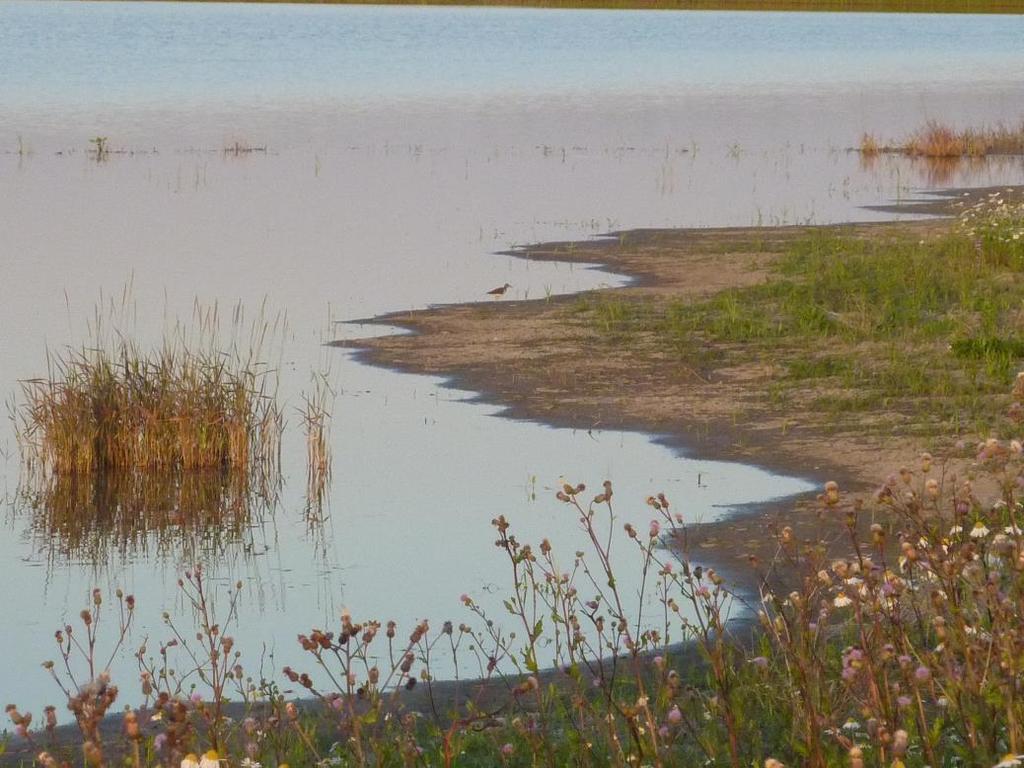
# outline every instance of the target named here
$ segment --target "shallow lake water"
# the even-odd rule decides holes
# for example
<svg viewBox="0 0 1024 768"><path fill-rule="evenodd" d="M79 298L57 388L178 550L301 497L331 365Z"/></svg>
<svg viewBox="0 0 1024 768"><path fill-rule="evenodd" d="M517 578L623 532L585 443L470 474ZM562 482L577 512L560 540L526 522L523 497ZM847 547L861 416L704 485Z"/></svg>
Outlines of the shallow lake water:
<svg viewBox="0 0 1024 768"><path fill-rule="evenodd" d="M237 642L253 668L266 647L268 671L302 661L294 636L314 626L335 625L342 609L407 625L420 618L464 620L463 591L498 612L507 570L494 546L490 518L505 513L526 542L547 535L567 559L581 542L573 518L552 496L561 479L615 482L621 520L647 525L646 494L664 489L691 521L807 490L821 477L782 477L751 467L682 456L641 434L573 431L514 421L438 379L369 368L322 341L379 330L337 322L436 303L482 299L485 290L508 281L512 297L533 298L624 282L622 277L579 266L534 263L495 254L519 243L585 237L629 227L775 224L880 218L862 206L909 198L942 186L1021 184L1022 164L1011 159L937 169L901 158L865 164L851 150L864 130L893 139L933 118L967 126L1024 119L1024 21L1021 17L577 12L485 9L1 2L0 27L0 395L15 397L18 381L44 371L46 349L82 341L96 302L133 284L133 334L151 343L174 318L188 318L194 300L287 315L287 329L274 346L287 418L281 493L271 509L253 509L238 532L169 527L124 541L99 524L87 546L52 533L20 493L18 452L9 423L0 425L3 461L0 563L6 575L8 622L0 630L0 700L36 709L55 698L38 663L52 656L51 633L83 607L91 586L134 592L140 607L133 642L166 636L159 613L184 611L174 589L179 572L200 559L219 583L245 580ZM305 495L304 445L295 407L313 371L325 371L337 392L332 421L333 474L323 513L310 522ZM133 660L127 654L114 665L127 702L137 701ZM101 162L89 151L94 137L105 136L110 153Z"/></svg>

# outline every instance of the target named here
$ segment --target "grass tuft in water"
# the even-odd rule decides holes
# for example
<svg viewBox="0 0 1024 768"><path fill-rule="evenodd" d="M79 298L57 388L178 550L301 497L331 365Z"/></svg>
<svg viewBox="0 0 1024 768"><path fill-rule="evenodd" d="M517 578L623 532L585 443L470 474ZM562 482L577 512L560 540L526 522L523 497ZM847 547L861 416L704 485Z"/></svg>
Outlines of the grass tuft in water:
<svg viewBox="0 0 1024 768"><path fill-rule="evenodd" d="M884 153L930 158L975 158L996 155L1024 155L1024 122L1017 126L1000 125L993 127L958 129L936 121L931 121L900 141L883 145L874 134L863 133L859 146L862 155L870 157Z"/></svg>
<svg viewBox="0 0 1024 768"><path fill-rule="evenodd" d="M276 399L274 377L259 353L269 325L254 325L247 349L239 346L236 338L243 324L241 307L236 308L232 320L236 341L220 348L217 309L196 307L196 328L190 333L179 328L166 336L158 348L146 351L125 335L116 332L108 343L101 340L102 313L97 309L94 338L79 347L48 354L47 375L21 382L21 398L14 411L19 446L26 465L45 474L78 475L107 471L170 470L259 470L268 475L278 467L282 419Z"/></svg>
<svg viewBox="0 0 1024 768"><path fill-rule="evenodd" d="M330 410L335 394L329 383L327 373L320 372L313 375L312 391L303 393L302 398L303 402L299 410L300 417L306 433L307 451L307 500L311 507L321 508L331 473L330 430Z"/></svg>

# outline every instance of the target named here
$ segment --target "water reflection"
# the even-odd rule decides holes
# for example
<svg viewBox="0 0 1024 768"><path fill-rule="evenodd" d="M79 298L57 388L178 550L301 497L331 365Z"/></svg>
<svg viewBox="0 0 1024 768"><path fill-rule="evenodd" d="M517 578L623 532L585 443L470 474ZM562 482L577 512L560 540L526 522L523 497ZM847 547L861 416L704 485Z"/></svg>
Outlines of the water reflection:
<svg viewBox="0 0 1024 768"><path fill-rule="evenodd" d="M933 189L984 185L986 179L999 178L1012 178L1016 174L1024 173L1024 157L1012 155L995 155L972 157L926 157L922 156L910 157L895 154L883 155L862 153L859 157L859 167L862 172L876 174L885 169L906 169L912 187L924 187Z"/></svg>
<svg viewBox="0 0 1024 768"><path fill-rule="evenodd" d="M36 554L45 560L48 568L63 567L70 561L100 567L112 558L123 564L145 558L177 563L195 563L257 556L268 550L267 532L279 503L280 477L255 480L244 473L225 471L127 473L109 472L31 477L22 482L15 507L16 515L29 517L26 533Z"/></svg>

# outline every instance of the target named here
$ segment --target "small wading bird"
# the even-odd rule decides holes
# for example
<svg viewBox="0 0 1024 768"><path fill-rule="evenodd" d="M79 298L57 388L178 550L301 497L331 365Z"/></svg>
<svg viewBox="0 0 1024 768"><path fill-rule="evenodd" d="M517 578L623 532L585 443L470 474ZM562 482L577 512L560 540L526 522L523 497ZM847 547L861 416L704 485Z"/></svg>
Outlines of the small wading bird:
<svg viewBox="0 0 1024 768"><path fill-rule="evenodd" d="M504 296L511 284L505 283L504 285L493 289L487 292L487 294L495 298L499 298Z"/></svg>

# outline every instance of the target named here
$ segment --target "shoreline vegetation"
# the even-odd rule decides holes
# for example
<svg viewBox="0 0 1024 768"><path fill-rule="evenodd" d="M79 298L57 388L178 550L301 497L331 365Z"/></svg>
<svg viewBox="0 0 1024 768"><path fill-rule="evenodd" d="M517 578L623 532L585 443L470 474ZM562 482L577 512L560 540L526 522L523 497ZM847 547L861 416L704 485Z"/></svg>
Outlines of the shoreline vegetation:
<svg viewBox="0 0 1024 768"><path fill-rule="evenodd" d="M871 133L863 134L858 148L863 157L869 158L884 154L894 154L934 160L950 160L995 157L1024 156L1024 123L1013 127L1004 125L979 129L959 129L933 121L899 141L884 143Z"/></svg>
<svg viewBox="0 0 1024 768"><path fill-rule="evenodd" d="M702 456L749 461L796 474L830 474L849 486L869 487L898 459L900 451L952 446L963 437L986 431L1000 416L1015 366L1024 360L1024 327L1015 312L1024 290L1016 260L1024 257L1024 187L956 191L878 208L888 213L928 215L916 220L834 225L624 231L591 240L540 244L509 252L527 260L564 261L598 267L633 278L628 286L542 299L456 304L390 314L360 322L399 327L413 333L337 342L377 365L450 378L453 384L506 408L506 415L584 430L627 429L687 439L669 440L684 449L699 446ZM1007 216L991 231L987 215ZM980 259L982 248L1005 256Z"/></svg>
<svg viewBox="0 0 1024 768"><path fill-rule="evenodd" d="M542 8L559 9L652 10L764 11L935 13L956 13L1017 14L1024 13L1024 0L471 0L431 0L427 3L416 0L385 0L378 2L370 0L227 0L231 2L301 3L331 5L368 5L372 4L436 6ZM211 0L177 0L181 2L206 2Z"/></svg>

